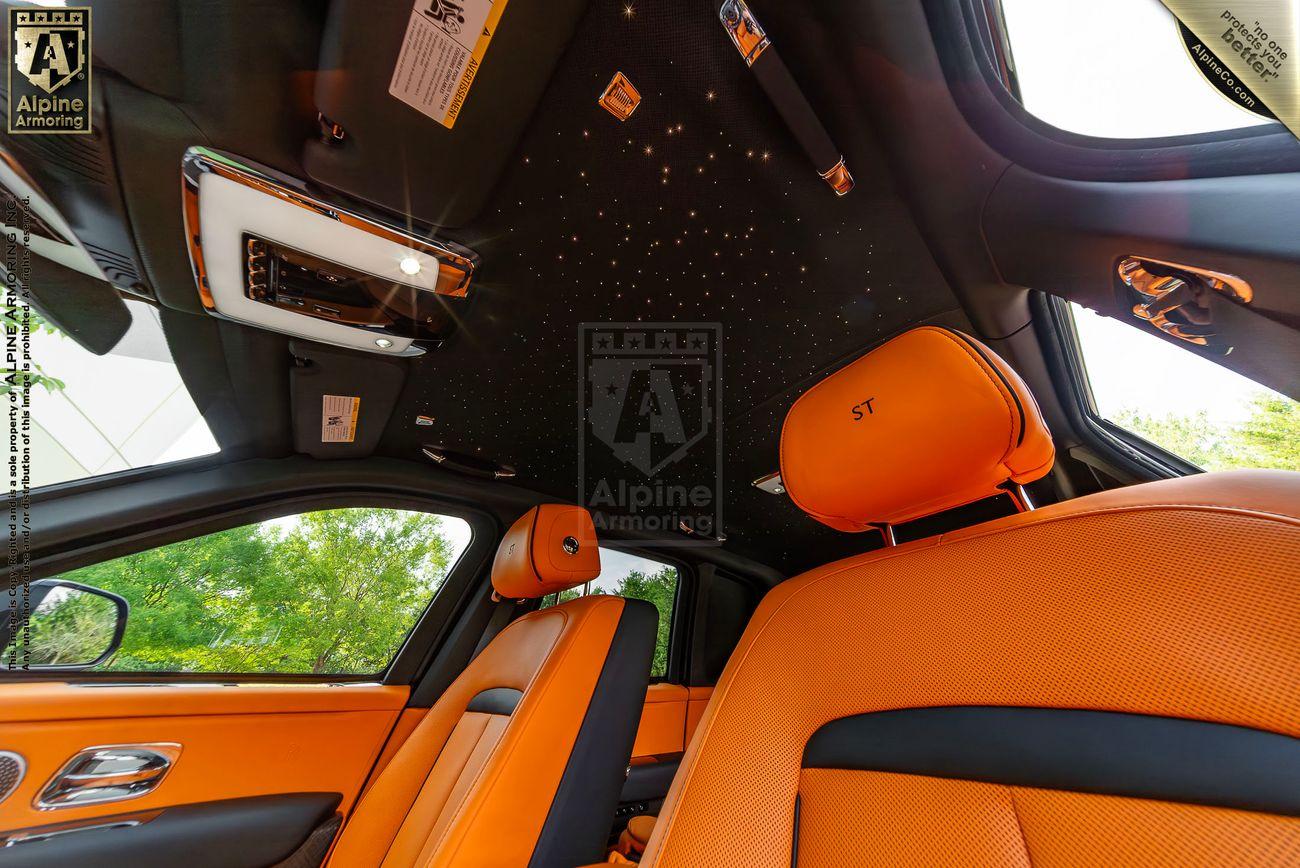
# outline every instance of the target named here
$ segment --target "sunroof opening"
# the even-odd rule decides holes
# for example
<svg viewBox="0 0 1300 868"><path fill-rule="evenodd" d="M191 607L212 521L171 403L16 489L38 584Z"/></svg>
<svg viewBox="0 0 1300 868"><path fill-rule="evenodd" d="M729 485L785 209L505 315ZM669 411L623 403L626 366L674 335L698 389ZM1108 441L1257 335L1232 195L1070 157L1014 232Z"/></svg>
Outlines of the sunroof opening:
<svg viewBox="0 0 1300 868"><path fill-rule="evenodd" d="M1000 0L1022 105L1036 117L1062 130L1091 136L1120 139L1154 138L1231 130L1275 123L1231 101L1211 85L1198 70L1180 34L1176 18L1157 0Z"/></svg>
<svg viewBox="0 0 1300 868"><path fill-rule="evenodd" d="M212 454L220 448L182 381L168 347L157 310L141 301L127 301L133 324L115 348L103 357L90 353L32 311L31 354L35 374L30 394L32 488ZM11 387L0 382L6 396Z"/></svg>

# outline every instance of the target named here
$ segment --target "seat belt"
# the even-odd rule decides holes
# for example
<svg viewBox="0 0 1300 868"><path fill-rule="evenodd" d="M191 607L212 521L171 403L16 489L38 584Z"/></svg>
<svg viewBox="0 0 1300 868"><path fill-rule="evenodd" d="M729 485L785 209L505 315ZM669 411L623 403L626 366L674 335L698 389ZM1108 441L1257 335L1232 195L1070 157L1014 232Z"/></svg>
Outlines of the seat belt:
<svg viewBox="0 0 1300 868"><path fill-rule="evenodd" d="M482 635L471 657L471 663L515 617L518 601L498 598L494 590L492 597L497 601Z"/></svg>

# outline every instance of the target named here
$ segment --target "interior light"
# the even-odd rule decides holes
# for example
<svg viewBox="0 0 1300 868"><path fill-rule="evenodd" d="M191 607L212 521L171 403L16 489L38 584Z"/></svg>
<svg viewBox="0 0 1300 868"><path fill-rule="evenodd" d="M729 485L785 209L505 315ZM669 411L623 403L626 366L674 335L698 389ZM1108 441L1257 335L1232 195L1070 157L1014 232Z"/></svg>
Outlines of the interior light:
<svg viewBox="0 0 1300 868"><path fill-rule="evenodd" d="M411 276L417 275L421 270L421 263L413 256L407 256L400 261L399 266L402 272Z"/></svg>

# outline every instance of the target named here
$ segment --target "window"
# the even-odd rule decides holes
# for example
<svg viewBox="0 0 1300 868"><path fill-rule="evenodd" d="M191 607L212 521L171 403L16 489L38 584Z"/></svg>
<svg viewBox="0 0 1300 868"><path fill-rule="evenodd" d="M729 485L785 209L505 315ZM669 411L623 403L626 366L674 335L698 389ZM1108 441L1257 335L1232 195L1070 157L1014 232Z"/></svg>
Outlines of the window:
<svg viewBox="0 0 1300 868"><path fill-rule="evenodd" d="M31 356L35 368L30 395L32 431L31 487L46 485L210 454L219 450L208 427L183 384L166 343L157 310L141 301L126 301L134 322L117 346L107 356L94 356L31 310ZM4 319L12 326L21 315L6 309Z"/></svg>
<svg viewBox="0 0 1300 868"><path fill-rule="evenodd" d="M671 565L601 546L601 575L584 586L546 596L541 603L543 608L586 595L601 594L644 600L654 604L658 611L658 631L651 669L651 677L664 677L667 673L669 647L678 580L678 570Z"/></svg>
<svg viewBox="0 0 1300 868"><path fill-rule="evenodd" d="M1238 129L1272 122L1231 101L1213 87L1197 69L1178 30L1176 18L1157 0L1000 0L1020 100L1027 111L1061 130L1093 136L1122 139L1162 137Z"/></svg>
<svg viewBox="0 0 1300 868"><path fill-rule="evenodd" d="M1097 414L1102 418L1149 441L1205 470L1255 467L1300 470L1300 403L1201 357L1128 324L1097 315L1075 304L1070 305Z"/></svg>
<svg viewBox="0 0 1300 868"><path fill-rule="evenodd" d="M351 508L310 512L238 527L64 573L61 577L123 596L131 607L121 648L93 671L133 672L375 675L386 668L468 544L471 535L468 523L458 518L387 508Z"/></svg>

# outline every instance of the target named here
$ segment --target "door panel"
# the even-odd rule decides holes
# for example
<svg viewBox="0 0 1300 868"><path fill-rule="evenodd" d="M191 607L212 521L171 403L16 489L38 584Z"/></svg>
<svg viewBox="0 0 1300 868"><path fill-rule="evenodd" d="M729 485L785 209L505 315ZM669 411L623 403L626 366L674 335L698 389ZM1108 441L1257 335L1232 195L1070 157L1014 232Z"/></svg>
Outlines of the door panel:
<svg viewBox="0 0 1300 868"><path fill-rule="evenodd" d="M327 794L290 794L219 801L141 812L124 813L76 824L53 824L6 837L0 850L0 864L7 868L46 868L53 865L74 865L80 868L170 868L179 864L191 868L256 868L278 864L293 854L301 855L299 848L334 812L338 796ZM314 841L306 848L322 855L329 839Z"/></svg>
<svg viewBox="0 0 1300 868"><path fill-rule="evenodd" d="M633 759L647 760L657 756L679 754L683 752L702 716L713 690L711 686L688 687L659 681L649 686L632 753Z"/></svg>
<svg viewBox="0 0 1300 868"><path fill-rule="evenodd" d="M621 795L620 819L640 813L655 813L666 795L683 753L699 722L713 690L711 686L689 687L660 681L649 686L634 746L628 777Z"/></svg>
<svg viewBox="0 0 1300 868"><path fill-rule="evenodd" d="M688 700L688 689L681 685L660 682L649 685L632 753L634 759L681 753L684 748L684 738Z"/></svg>
<svg viewBox="0 0 1300 868"><path fill-rule="evenodd" d="M28 770L15 791L0 804L0 832L131 812L220 800L291 793L338 794L340 811L346 813L355 799L407 699L408 688L373 685L206 685L108 686L49 683L0 684L0 748L24 756ZM159 743L180 744L180 755L153 792L129 800L47 810L33 807L40 791L74 754L91 746Z"/></svg>

